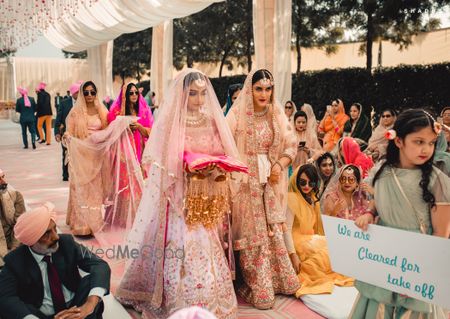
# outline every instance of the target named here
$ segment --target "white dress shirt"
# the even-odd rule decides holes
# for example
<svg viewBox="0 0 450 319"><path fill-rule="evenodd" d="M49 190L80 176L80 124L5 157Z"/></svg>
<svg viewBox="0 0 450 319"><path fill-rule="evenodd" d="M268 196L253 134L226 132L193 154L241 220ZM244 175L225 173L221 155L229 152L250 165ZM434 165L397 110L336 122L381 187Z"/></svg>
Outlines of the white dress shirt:
<svg viewBox="0 0 450 319"><path fill-rule="evenodd" d="M40 269L43 282L44 291L44 295L42 304L39 309L44 315L49 316L55 314L50 287L47 270L47 263L43 259L45 255L38 254L34 252L31 248L29 248L32 255L36 261ZM70 305L70 303L74 297L75 293L67 289L62 283L62 289L66 305ZM106 291L103 287L96 287L89 291L89 296L93 295L97 296L101 298L105 295ZM39 318L31 314L24 317L24 319L39 319ZM51 261L52 259L50 255Z"/></svg>

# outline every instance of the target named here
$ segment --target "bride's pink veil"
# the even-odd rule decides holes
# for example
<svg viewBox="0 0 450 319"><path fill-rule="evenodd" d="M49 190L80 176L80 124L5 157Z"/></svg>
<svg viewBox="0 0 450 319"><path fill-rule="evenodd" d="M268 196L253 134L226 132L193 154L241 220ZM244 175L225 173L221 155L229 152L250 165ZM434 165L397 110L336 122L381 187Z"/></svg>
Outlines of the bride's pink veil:
<svg viewBox="0 0 450 319"><path fill-rule="evenodd" d="M185 180L183 165L183 158L187 110L187 104L190 82L197 81L206 85L205 101L200 111L214 121L226 155L237 159L239 155L232 135L229 129L211 83L205 75L195 69L186 69L177 75L170 85L159 108L159 113L144 151L142 162L147 168L148 176L142 198L132 230L129 235L126 248L130 251L136 249L139 253L139 257L128 260L125 274L116 293L120 301L141 310L160 308L163 297L163 275L165 238L166 234L168 205L178 214L182 217L184 204Z"/></svg>

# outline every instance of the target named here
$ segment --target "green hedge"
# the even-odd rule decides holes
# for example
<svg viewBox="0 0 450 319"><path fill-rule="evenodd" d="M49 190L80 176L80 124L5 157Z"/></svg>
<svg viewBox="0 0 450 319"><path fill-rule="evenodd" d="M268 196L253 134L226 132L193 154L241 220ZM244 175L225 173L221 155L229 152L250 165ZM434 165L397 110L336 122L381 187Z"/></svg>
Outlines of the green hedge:
<svg viewBox="0 0 450 319"><path fill-rule="evenodd" d="M450 63L427 65L402 65L397 67L376 69L372 74L361 68L353 68L302 72L299 76L293 75L292 92L292 99L298 106L306 102L312 105L319 119L332 98L341 98L348 109L353 102L360 102L365 108L366 112L370 112L370 106L374 106L375 110L380 111L387 106L399 111L406 108L427 107L438 113L443 106L450 105ZM225 104L227 88L231 83L243 83L245 76L241 75L231 77L213 78L211 81L221 104Z"/></svg>

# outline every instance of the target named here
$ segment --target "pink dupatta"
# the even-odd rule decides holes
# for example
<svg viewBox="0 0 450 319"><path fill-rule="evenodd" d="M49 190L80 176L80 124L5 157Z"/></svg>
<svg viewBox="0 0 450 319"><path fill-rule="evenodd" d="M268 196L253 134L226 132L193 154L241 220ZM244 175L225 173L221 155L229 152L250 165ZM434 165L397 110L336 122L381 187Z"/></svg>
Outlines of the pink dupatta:
<svg viewBox="0 0 450 319"><path fill-rule="evenodd" d="M143 126L150 129L152 128L154 120L151 111L144 98L143 98L139 92L138 103L139 109L137 122ZM122 87L118 96L111 107L107 116L108 124L115 120L117 116L125 116L125 91L124 87ZM148 138L142 136L138 130L135 130L133 133L135 147L137 159L141 164L143 150Z"/></svg>

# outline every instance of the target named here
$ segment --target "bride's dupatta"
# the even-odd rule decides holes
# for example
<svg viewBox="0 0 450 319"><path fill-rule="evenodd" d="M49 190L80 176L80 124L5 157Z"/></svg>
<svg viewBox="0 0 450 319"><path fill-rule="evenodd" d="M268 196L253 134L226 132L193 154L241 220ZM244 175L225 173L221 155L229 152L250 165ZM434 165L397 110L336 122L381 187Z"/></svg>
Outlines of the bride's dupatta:
<svg viewBox="0 0 450 319"><path fill-rule="evenodd" d="M117 290L116 295L121 302L132 306L141 311L152 310L160 308L163 302L164 282L164 259L166 240L168 229L169 210L172 212L170 216L177 218L184 218L187 181L184 165L183 156L185 149L187 113L187 105L189 90L185 85L189 80L201 72L191 69L186 69L177 75L169 87L159 108L159 113L151 134L144 150L142 164L148 167L148 178L134 224L127 241L127 247L130 251L135 248L139 253L139 257L128 260L124 276ZM214 123L221 141L224 155L238 159L238 152L209 79L202 74L206 85L205 101L201 109L204 115Z"/></svg>

